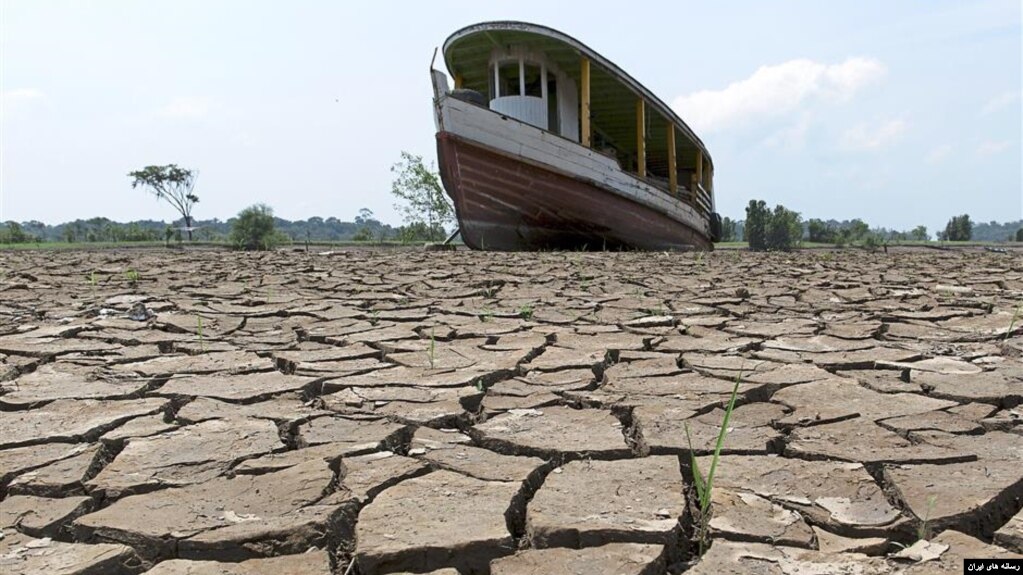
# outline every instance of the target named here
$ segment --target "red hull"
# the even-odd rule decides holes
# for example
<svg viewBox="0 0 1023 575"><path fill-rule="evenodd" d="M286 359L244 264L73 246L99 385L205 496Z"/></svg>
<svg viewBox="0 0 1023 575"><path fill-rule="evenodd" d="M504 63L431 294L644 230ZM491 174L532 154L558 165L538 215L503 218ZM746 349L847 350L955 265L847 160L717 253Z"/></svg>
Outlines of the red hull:
<svg viewBox="0 0 1023 575"><path fill-rule="evenodd" d="M712 245L705 235L657 211L587 182L541 167L496 153L446 132L437 133L439 163L445 189L454 202L463 240L470 248L492 250L584 249L598 250L605 249L677 250L712 249Z"/></svg>

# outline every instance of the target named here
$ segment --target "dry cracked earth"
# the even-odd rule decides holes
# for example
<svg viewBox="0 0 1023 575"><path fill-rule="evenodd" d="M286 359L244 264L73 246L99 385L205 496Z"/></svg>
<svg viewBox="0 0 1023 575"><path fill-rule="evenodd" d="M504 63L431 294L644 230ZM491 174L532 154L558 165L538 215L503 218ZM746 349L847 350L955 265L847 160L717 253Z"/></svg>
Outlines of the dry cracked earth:
<svg viewBox="0 0 1023 575"><path fill-rule="evenodd" d="M421 252L409 250L247 255L213 251L0 252L0 571L6 574L378 574L410 572L465 575L726 573L803 574L961 573L963 558L1020 557L1023 548L1023 319L1013 317L1023 300L1023 260L1019 252L937 251L670 254ZM686 433L705 473L735 383L739 392L714 482L711 516L700 516ZM701 557L696 539L701 520L708 520L710 547Z"/></svg>

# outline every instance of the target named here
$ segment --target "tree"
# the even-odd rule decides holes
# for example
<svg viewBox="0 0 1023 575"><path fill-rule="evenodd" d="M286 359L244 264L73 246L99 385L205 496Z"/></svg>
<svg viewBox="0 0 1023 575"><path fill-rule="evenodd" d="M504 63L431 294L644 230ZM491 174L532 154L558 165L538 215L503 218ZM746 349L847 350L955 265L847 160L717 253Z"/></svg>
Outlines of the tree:
<svg viewBox="0 0 1023 575"><path fill-rule="evenodd" d="M929 235L926 226L919 225L910 232L910 236L912 240L919 241L925 241L929 239Z"/></svg>
<svg viewBox="0 0 1023 575"><path fill-rule="evenodd" d="M777 205L770 217L768 222L767 243L768 250L789 251L798 246L802 238L802 223L799 213L786 209L783 205Z"/></svg>
<svg viewBox="0 0 1023 575"><path fill-rule="evenodd" d="M200 200L193 192L197 175L195 171L179 168L175 163L164 166L148 166L141 170L128 173L132 181L132 188L142 187L154 195L158 199L166 200L170 204L179 212L184 219L190 242L192 238L192 207Z"/></svg>
<svg viewBox="0 0 1023 575"><path fill-rule="evenodd" d="M1023 242L1023 228L1021 228L1016 231L1015 237L1015 241L1018 242Z"/></svg>
<svg viewBox="0 0 1023 575"><path fill-rule="evenodd" d="M276 231L272 208L264 204L256 204L241 211L233 224L230 236L230 240L236 249L248 251L264 251L273 249L276 245L280 244L284 238Z"/></svg>
<svg viewBox="0 0 1023 575"><path fill-rule="evenodd" d="M729 242L736 241L736 237L737 226L735 221L726 216L722 221L722 228L720 242Z"/></svg>
<svg viewBox="0 0 1023 575"><path fill-rule="evenodd" d="M369 222L374 220L374 214L371 209L365 208L360 209L358 214L355 218L354 223L360 225L364 225Z"/></svg>
<svg viewBox="0 0 1023 575"><path fill-rule="evenodd" d="M754 251L761 251L767 249L767 235L770 212L766 206L765 202L761 200L750 200L749 204L746 209L746 216L744 232L744 238L748 243L750 249Z"/></svg>
<svg viewBox="0 0 1023 575"><path fill-rule="evenodd" d="M406 227L425 232L429 241L443 240L446 233L444 226L454 222L454 208L444 191L438 174L425 166L421 157L403 151L399 162L393 165L391 170L396 176L392 184L392 194L404 203L395 204L396 209L402 211Z"/></svg>
<svg viewBox="0 0 1023 575"><path fill-rule="evenodd" d="M834 243L836 238L836 230L827 223L819 219L810 219L807 224L808 238L810 242L825 243Z"/></svg>
<svg viewBox="0 0 1023 575"><path fill-rule="evenodd" d="M954 217L947 223L944 234L945 238L949 241L969 241L972 236L973 223L971 221L969 215L964 214L959 216Z"/></svg>

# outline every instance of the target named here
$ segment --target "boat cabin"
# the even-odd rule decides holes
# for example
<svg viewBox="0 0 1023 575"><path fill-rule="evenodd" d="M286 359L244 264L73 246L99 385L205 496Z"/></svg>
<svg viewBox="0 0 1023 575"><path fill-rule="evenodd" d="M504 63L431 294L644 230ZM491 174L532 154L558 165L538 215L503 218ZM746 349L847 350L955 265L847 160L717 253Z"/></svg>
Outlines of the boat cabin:
<svg viewBox="0 0 1023 575"><path fill-rule="evenodd" d="M713 165L704 145L686 124L664 103L615 65L576 40L544 26L510 22L497 22L471 26L454 33L444 45L443 54L457 91L472 91L493 111L580 144L615 160L620 169L685 202L704 214L713 212Z"/></svg>

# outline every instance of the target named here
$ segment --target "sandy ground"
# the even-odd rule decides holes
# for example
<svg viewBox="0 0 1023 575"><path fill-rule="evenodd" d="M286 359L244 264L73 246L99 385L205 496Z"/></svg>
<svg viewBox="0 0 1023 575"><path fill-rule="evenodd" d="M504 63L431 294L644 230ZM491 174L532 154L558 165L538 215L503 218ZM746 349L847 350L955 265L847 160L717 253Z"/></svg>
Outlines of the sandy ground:
<svg viewBox="0 0 1023 575"><path fill-rule="evenodd" d="M538 574L769 573L962 573L963 558L1005 558L1023 552L1023 327L1023 260L1017 252L893 250L888 254L857 251L756 254L736 251L707 254L501 253L395 251L247 254L212 251L0 252L0 571L7 573L117 574L450 573ZM732 389L738 396L716 472L710 516L700 514L690 454L705 475ZM707 521L709 551L699 556L700 522Z"/></svg>

